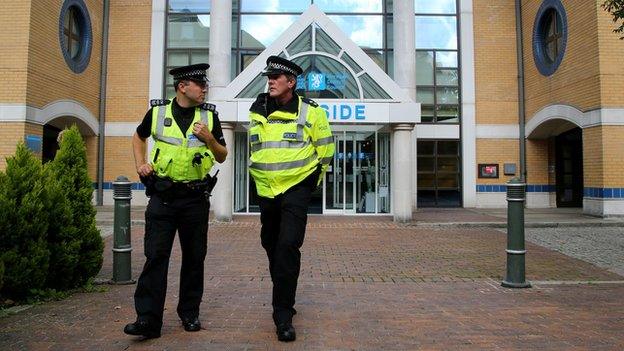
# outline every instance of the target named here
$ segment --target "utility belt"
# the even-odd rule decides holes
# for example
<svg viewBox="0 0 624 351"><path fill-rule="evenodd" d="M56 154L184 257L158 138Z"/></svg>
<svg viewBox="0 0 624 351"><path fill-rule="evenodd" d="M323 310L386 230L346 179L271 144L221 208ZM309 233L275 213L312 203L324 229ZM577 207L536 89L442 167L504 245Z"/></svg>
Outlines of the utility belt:
<svg viewBox="0 0 624 351"><path fill-rule="evenodd" d="M217 181L217 174L214 176L207 175L204 179L187 182L176 182L168 178L162 178L152 174L147 177L141 177L141 181L145 186L147 196L156 195L165 199L185 198L205 195L207 199L208 199Z"/></svg>

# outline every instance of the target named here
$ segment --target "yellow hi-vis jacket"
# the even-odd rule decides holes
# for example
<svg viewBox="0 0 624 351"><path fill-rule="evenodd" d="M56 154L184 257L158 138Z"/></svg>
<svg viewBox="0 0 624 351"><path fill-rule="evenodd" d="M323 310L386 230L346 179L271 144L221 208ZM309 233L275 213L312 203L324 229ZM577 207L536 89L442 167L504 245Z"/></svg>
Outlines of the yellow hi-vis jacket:
<svg viewBox="0 0 624 351"><path fill-rule="evenodd" d="M335 147L332 134L325 110L320 107L312 100L299 97L298 112L294 113L278 110L272 113L266 118L260 114L251 111L249 135L251 156L249 170L254 179L258 195L267 198L273 198L299 183L315 171L319 163L323 166L317 185L321 180L333 157Z"/></svg>
<svg viewBox="0 0 624 351"><path fill-rule="evenodd" d="M194 123L200 121L208 126L208 130L212 131L213 125L213 119L214 105L205 103L195 108L194 120L183 135L172 114L172 102L165 101L167 105L153 106L151 135L155 142L151 152L150 161L156 176L163 178L168 178L176 182L187 182L204 179L208 174L214 163L214 155L203 141L199 140L192 132Z"/></svg>

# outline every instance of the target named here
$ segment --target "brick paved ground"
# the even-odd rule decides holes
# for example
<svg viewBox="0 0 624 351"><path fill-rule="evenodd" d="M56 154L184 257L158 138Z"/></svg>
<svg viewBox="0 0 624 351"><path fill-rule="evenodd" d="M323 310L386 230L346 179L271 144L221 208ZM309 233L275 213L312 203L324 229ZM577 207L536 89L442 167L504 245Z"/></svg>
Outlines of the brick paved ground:
<svg viewBox="0 0 624 351"><path fill-rule="evenodd" d="M204 330L196 333L184 333L175 313L180 262L177 244L171 265L163 334L160 339L144 341L122 334L122 326L134 319L132 296L135 286L107 286L107 292L77 294L66 300L43 304L0 320L0 350L7 350L310 350L455 350L513 349L524 350L624 350L624 305L621 301L624 291L623 277L580 260L528 243L527 278L534 281L616 281L610 284L539 284L532 289L512 290L502 288L499 283L505 270L505 234L495 229L417 228L395 224L387 217L311 217L303 250L303 264L296 308L299 312L294 321L299 336L295 344L281 344L276 341L270 315L270 284L265 256L260 246L258 217L240 216L231 223L213 223L210 230L204 299L201 315ZM142 255L142 228L136 225L133 230L133 273L138 276L144 259ZM105 265L100 276L111 277L111 237L107 237Z"/></svg>

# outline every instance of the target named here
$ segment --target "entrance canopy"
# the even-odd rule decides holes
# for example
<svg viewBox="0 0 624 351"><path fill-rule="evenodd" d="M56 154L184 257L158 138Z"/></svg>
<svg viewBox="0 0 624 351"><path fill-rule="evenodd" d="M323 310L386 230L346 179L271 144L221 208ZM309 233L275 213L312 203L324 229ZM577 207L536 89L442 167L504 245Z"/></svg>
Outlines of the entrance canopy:
<svg viewBox="0 0 624 351"><path fill-rule="evenodd" d="M364 124L369 123L416 123L420 121L420 104L413 102L405 92L358 46L343 33L316 5L311 5L308 10L254 60L243 72L224 89L215 93L214 98L222 112L223 121L248 123L248 109L258 94L267 91L267 78L261 75L267 58L273 54L293 61L302 67L304 71L298 78L297 91L319 103L327 111L329 122L336 123Z"/></svg>

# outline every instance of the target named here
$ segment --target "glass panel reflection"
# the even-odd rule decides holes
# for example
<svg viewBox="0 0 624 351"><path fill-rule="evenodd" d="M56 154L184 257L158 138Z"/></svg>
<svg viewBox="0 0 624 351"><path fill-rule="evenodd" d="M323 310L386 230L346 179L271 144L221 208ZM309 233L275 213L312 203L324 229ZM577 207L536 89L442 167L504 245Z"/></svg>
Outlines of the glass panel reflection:
<svg viewBox="0 0 624 351"><path fill-rule="evenodd" d="M329 57L313 55L299 57L292 60L303 68L303 74L298 77L297 91L307 97L314 98L343 98L354 99L359 98L359 90L355 79L347 69L339 62Z"/></svg>
<svg viewBox="0 0 624 351"><path fill-rule="evenodd" d="M335 55L337 55L341 50L340 45L336 44L334 40L330 38L330 36L317 26L315 26L316 36L316 51L326 52Z"/></svg>
<svg viewBox="0 0 624 351"><path fill-rule="evenodd" d="M415 34L416 40L416 49L457 49L457 37L456 16L416 16L415 23L416 30Z"/></svg>
<svg viewBox="0 0 624 351"><path fill-rule="evenodd" d="M433 1L429 0L415 0L415 13L432 14L452 14L456 13L456 0L437 0Z"/></svg>
<svg viewBox="0 0 624 351"><path fill-rule="evenodd" d="M362 48L383 48L383 22L381 16L373 15L364 16L364 15L357 16L353 15L347 15L337 16L328 16L349 38Z"/></svg>
<svg viewBox="0 0 624 351"><path fill-rule="evenodd" d="M168 38L167 44L169 48L209 48L209 36L210 32L209 28L210 24L210 15L201 15L181 16L173 15L169 17L167 40Z"/></svg>
<svg viewBox="0 0 624 351"><path fill-rule="evenodd" d="M275 39L283 33L298 17L294 15L241 15L241 47L263 49L273 43Z"/></svg>
<svg viewBox="0 0 624 351"><path fill-rule="evenodd" d="M211 1L205 0L168 0L169 8L169 12L194 13L205 13L210 11L210 7Z"/></svg>
<svg viewBox="0 0 624 351"><path fill-rule="evenodd" d="M290 55L294 55L298 53L312 50L312 27L310 26L303 32L288 46L286 50Z"/></svg>
<svg viewBox="0 0 624 351"><path fill-rule="evenodd" d="M436 98L438 104L457 104L459 99L459 89L454 87L443 87L436 89Z"/></svg>
<svg viewBox="0 0 624 351"><path fill-rule="evenodd" d="M423 104L433 104L434 102L434 89L429 87L417 87L417 101Z"/></svg>
<svg viewBox="0 0 624 351"><path fill-rule="evenodd" d="M345 0L341 1L331 0L314 0L314 3L324 12L348 12L352 13L356 12L363 13L381 13L383 0Z"/></svg>
<svg viewBox="0 0 624 351"><path fill-rule="evenodd" d="M306 10L311 4L311 0L242 0L241 7L241 12L302 12Z"/></svg>
<svg viewBox="0 0 624 351"><path fill-rule="evenodd" d="M265 92L267 83L267 78L259 74L250 84L237 95L237 98L256 98L258 94Z"/></svg>
<svg viewBox="0 0 624 351"><path fill-rule="evenodd" d="M451 85L455 86L458 85L459 77L457 69L437 69L436 72L436 84L439 85Z"/></svg>
<svg viewBox="0 0 624 351"><path fill-rule="evenodd" d="M392 99L368 74L363 74L360 78L364 96L365 99Z"/></svg>
<svg viewBox="0 0 624 351"><path fill-rule="evenodd" d="M458 57L456 51L436 51L436 68L454 68L458 67Z"/></svg>
<svg viewBox="0 0 624 351"><path fill-rule="evenodd" d="M433 74L433 51L416 51L416 83L419 85L434 85Z"/></svg>

